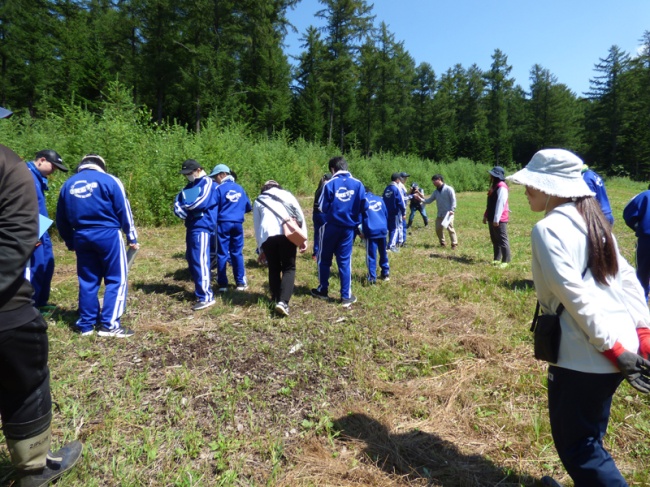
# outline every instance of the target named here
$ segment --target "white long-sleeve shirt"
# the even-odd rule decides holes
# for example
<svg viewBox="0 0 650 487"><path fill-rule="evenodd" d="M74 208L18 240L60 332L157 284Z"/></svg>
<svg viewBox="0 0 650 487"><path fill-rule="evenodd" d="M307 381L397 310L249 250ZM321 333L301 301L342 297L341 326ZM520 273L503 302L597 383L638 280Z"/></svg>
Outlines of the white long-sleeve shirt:
<svg viewBox="0 0 650 487"><path fill-rule="evenodd" d="M619 371L601 352L612 348L617 341L628 351L637 352L639 344L636 327L650 327L650 314L640 285L633 269L617 250L619 273L608 281L609 287L596 282L589 269L583 277L588 258L586 225L573 203L566 203L555 208L532 229L532 273L538 300L544 313L554 314L561 301L565 308L560 317L562 335L557 366L587 373L613 373Z"/></svg>
<svg viewBox="0 0 650 487"><path fill-rule="evenodd" d="M263 252L261 248L264 242L270 237L279 235L283 235L282 226L282 222L276 215L263 205L259 203L256 199L253 205L253 216L256 241L259 252ZM276 196L286 203L291 204L297 209L302 219L302 230L307 236L307 224L300 205L296 199L290 192L277 188L271 188L264 193L270 193ZM262 194L259 197L276 212L284 218L289 218L288 211L282 203Z"/></svg>

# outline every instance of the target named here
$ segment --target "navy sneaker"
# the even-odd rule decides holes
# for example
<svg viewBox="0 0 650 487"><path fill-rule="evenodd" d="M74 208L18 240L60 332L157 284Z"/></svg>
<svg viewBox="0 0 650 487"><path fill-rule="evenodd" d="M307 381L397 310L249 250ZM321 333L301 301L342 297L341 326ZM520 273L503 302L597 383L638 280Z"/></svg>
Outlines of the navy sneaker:
<svg viewBox="0 0 650 487"><path fill-rule="evenodd" d="M357 302L357 300L356 296L352 295L350 295L350 297L346 299L342 299L341 301L341 305L346 308L351 306L352 304Z"/></svg>
<svg viewBox="0 0 650 487"><path fill-rule="evenodd" d="M311 295L314 297L325 300L329 300L328 292L327 290L319 291L318 288L315 288L311 289Z"/></svg>

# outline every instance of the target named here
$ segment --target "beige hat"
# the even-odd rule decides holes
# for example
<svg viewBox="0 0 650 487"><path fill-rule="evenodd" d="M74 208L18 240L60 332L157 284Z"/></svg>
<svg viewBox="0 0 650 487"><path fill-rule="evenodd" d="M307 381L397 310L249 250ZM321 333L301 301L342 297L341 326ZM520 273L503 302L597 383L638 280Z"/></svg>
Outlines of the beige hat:
<svg viewBox="0 0 650 487"><path fill-rule="evenodd" d="M532 187L548 195L566 198L575 198L595 195L584 181L582 175L583 161L576 155L569 151L562 149L545 149L537 152L523 169L508 177L506 179L515 183Z"/></svg>

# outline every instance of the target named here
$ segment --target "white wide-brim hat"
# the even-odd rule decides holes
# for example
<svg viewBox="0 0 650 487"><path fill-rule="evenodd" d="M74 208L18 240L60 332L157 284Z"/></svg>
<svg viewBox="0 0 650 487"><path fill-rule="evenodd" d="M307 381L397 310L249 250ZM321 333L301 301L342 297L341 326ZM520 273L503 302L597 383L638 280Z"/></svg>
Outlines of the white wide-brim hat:
<svg viewBox="0 0 650 487"><path fill-rule="evenodd" d="M566 198L577 198L595 195L584 181L582 174L583 161L576 155L569 151L562 149L545 149L537 152L532 158L525 168L506 178L514 183L532 187L548 195Z"/></svg>

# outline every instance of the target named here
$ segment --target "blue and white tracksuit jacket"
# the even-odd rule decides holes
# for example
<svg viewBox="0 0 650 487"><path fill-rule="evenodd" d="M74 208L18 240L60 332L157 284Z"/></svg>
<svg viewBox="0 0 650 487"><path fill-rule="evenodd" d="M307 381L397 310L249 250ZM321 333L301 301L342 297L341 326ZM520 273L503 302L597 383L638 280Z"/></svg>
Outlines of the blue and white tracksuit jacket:
<svg viewBox="0 0 650 487"><path fill-rule="evenodd" d="M184 220L186 229L186 256L191 276L195 286L195 295L198 301L205 302L213 301L214 297L211 285L210 258L210 240L214 234L217 216L216 205L216 184L207 176L203 176L186 185L184 189L175 197L174 206L174 214Z"/></svg>
<svg viewBox="0 0 650 487"><path fill-rule="evenodd" d="M636 260L636 269L637 275L645 294L647 300L650 293L650 190L647 190L633 197L624 208L623 217L626 225L633 229L637 237Z"/></svg>
<svg viewBox="0 0 650 487"><path fill-rule="evenodd" d="M245 214L253 210L248 196L243 188L235 182L233 176L227 176L216 188L216 201L218 214L216 230L217 242L217 283L220 288L228 287L228 280L226 272L227 261L231 263L236 284L238 286L247 284L243 255L244 239L243 225Z"/></svg>
<svg viewBox="0 0 650 487"><path fill-rule="evenodd" d="M26 269L26 273L25 277L30 281L34 290L33 297L34 303L36 307L44 306L48 303L54 269L54 255L51 240L48 231L45 231L40 239L40 245L36 246L30 259L29 264ZM32 174L38 199L39 214L45 217L49 217L48 211L46 206L45 191L48 191L48 181L46 177L42 176L32 161L26 164Z"/></svg>
<svg viewBox="0 0 650 487"><path fill-rule="evenodd" d="M369 282L375 282L377 277L376 274L377 261L376 260L377 252L379 252L379 265L381 269L381 276L384 277L388 276L390 272L386 239L388 232L387 222L388 220L388 213L382 197L376 195L367 191L366 196L368 203L368 208L362 216L362 232L364 236L366 244L366 262L368 270L367 278Z"/></svg>
<svg viewBox="0 0 650 487"><path fill-rule="evenodd" d="M77 256L77 269L79 284L79 317L76 327L82 332L91 331L96 325L109 330L120 328L120 318L125 309L127 293L127 264L125 248L121 232L125 233L128 244L137 243L137 235L129 202L122 184L118 178L106 173L99 167L93 164L87 164L80 167L77 174L70 177L61 188L56 213L56 222L58 230L68 249L75 251ZM98 299L98 292L103 278L105 286L105 292L101 312Z"/></svg>
<svg viewBox="0 0 650 487"><path fill-rule="evenodd" d="M396 182L392 182L385 189L382 196L388 213L388 248L394 248L403 243L403 223L406 212L406 204L401 190Z"/></svg>
<svg viewBox="0 0 650 487"><path fill-rule="evenodd" d="M317 258L319 273L319 292L326 292L329 286L329 275L333 256L336 256L339 273L342 299L349 299L351 295L351 258L356 227L361 223L361 215L368 207L364 185L347 171L338 171L323 186L318 206L320 210L325 216L325 222L319 232L319 251Z"/></svg>

